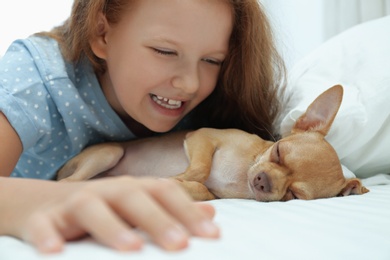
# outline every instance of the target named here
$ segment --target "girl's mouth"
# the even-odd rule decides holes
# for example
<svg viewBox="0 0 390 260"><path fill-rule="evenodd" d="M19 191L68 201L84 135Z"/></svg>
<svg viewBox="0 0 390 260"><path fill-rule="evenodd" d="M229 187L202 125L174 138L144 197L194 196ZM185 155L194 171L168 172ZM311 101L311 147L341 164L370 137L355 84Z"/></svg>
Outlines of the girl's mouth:
<svg viewBox="0 0 390 260"><path fill-rule="evenodd" d="M152 94L150 94L151 97L154 102L163 107L169 109L177 109L181 107L182 106L184 102L177 100L170 99Z"/></svg>

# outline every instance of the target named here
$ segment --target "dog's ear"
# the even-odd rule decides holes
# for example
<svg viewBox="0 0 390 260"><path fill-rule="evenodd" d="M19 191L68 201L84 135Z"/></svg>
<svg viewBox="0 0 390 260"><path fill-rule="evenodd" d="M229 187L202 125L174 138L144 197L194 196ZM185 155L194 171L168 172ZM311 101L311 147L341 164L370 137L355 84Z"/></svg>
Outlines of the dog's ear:
<svg viewBox="0 0 390 260"><path fill-rule="evenodd" d="M338 195L339 196L358 195L363 194L369 192L369 190L365 187L362 184L360 180L356 178L351 178L353 179L347 179L344 185L344 187L340 192Z"/></svg>
<svg viewBox="0 0 390 260"><path fill-rule="evenodd" d="M335 85L318 96L309 106L305 113L300 117L298 119L292 129L292 133L295 133L305 131L315 131L319 132L325 136L328 132L332 124L341 104L342 100L343 93L343 89L341 85Z"/></svg>

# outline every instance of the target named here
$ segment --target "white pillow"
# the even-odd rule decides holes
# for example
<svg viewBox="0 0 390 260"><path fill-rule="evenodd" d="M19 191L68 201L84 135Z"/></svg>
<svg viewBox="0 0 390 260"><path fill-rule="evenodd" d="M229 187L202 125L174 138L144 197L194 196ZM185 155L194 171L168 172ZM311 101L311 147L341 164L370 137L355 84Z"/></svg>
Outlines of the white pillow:
<svg viewBox="0 0 390 260"><path fill-rule="evenodd" d="M321 93L335 84L341 84L344 88L344 95L341 107L329 133L327 139L335 148L343 165L352 171L357 177L364 178L381 173L390 173L390 15L383 18L361 24L350 29L327 41L316 50L296 64L290 74L287 93L293 94L291 100L281 118L280 132L283 136L288 135L294 122L306 109L309 104Z"/></svg>

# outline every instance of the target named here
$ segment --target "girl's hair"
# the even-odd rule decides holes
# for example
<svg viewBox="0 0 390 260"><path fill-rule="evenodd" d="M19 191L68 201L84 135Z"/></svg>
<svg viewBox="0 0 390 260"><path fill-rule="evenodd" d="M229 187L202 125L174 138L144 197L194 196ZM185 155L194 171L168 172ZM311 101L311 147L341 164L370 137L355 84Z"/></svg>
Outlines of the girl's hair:
<svg viewBox="0 0 390 260"><path fill-rule="evenodd" d="M231 4L234 17L234 24L229 46L229 52L222 66L217 85L213 93L195 109L190 116L193 123L193 128L205 127L224 128L238 128L258 135L265 139L275 139L273 125L279 112L281 104L279 96L283 95L285 70L284 64L276 49L270 24L258 0L224 0ZM133 0L75 0L72 9L71 16L65 23L46 34L58 40L65 58L75 63L86 56L91 62L97 74L106 71L105 62L94 55L88 42L98 33L98 14L103 13L106 17L108 22L114 24L119 21L123 10L130 5Z"/></svg>

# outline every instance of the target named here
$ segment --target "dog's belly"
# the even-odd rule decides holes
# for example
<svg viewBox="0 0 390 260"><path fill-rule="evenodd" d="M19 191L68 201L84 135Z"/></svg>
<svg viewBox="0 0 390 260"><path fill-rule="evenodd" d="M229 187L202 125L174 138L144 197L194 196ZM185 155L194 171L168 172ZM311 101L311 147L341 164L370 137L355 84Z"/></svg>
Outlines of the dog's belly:
<svg viewBox="0 0 390 260"><path fill-rule="evenodd" d="M223 198L240 198L253 199L254 195L249 186L247 174L250 165L250 161L235 151L230 149L225 150L217 150L214 155L212 167L210 175L205 184L214 195Z"/></svg>
<svg viewBox="0 0 390 260"><path fill-rule="evenodd" d="M184 172L189 164L181 142L176 145L173 144L162 147L153 147L153 143L149 146L138 146L140 147L133 146L127 149L125 155L114 168L110 170L109 175L129 175L143 177L141 176L160 177L171 177Z"/></svg>
<svg viewBox="0 0 390 260"><path fill-rule="evenodd" d="M182 173L186 170L189 164L188 159L186 155L181 141L177 142L168 142L164 145L158 145L152 142L147 145L133 145L126 150L125 155L114 168L108 171L108 175L114 176L119 175L162 177L172 177ZM214 153L212 166L210 174L205 184L212 193L218 197L225 198L254 198L248 183L247 173L251 162L247 155L242 155L234 149L220 149Z"/></svg>

